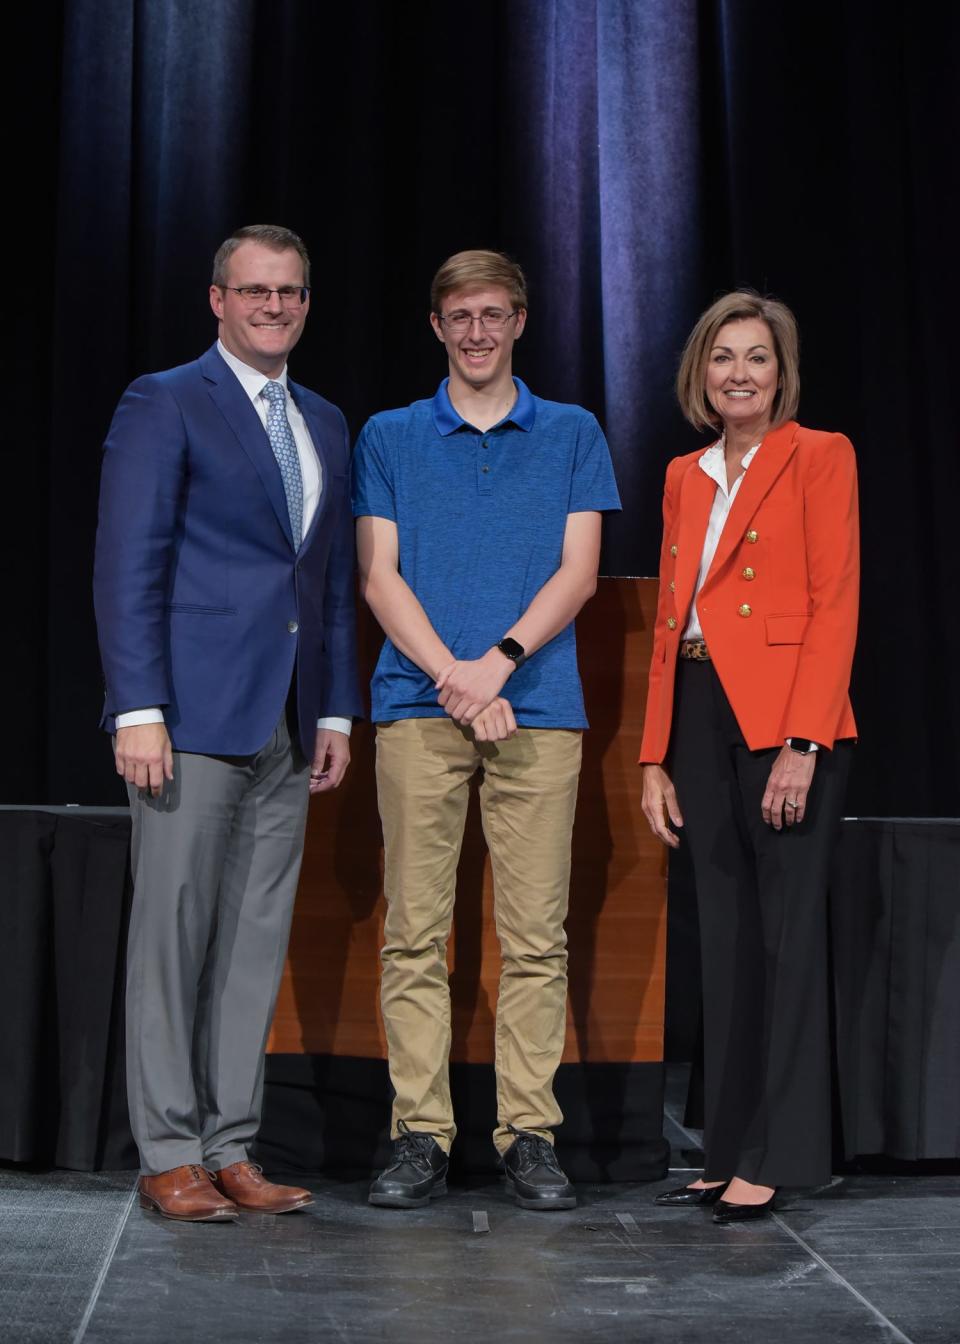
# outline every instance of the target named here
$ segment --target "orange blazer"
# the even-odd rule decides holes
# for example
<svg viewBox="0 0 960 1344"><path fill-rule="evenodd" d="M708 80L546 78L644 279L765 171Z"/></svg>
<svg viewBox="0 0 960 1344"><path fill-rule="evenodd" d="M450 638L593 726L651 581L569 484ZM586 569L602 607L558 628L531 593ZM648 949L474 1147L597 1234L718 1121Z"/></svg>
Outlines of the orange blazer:
<svg viewBox="0 0 960 1344"><path fill-rule="evenodd" d="M809 430L790 420L767 434L739 487L697 603L701 627L716 670L750 749L780 746L788 736L806 737L830 748L836 739L856 737L848 690L857 626L859 577L859 537L856 465L852 443L841 434ZM716 485L698 466L701 450L671 460L666 473L659 595L640 761L662 763L670 738L678 648L692 601Z"/></svg>

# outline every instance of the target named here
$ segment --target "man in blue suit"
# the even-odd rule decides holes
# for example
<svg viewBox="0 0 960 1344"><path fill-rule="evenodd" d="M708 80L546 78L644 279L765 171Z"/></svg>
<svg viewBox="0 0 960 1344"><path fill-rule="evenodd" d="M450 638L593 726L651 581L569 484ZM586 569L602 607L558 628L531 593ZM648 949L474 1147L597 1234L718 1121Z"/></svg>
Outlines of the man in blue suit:
<svg viewBox="0 0 960 1344"><path fill-rule="evenodd" d="M131 1122L141 1159L140 1205L189 1221L235 1219L239 1208L279 1214L310 1202L309 1191L272 1184L247 1159L260 1119L264 1051L284 960L302 852L308 797L338 787L348 764L350 719L360 713L355 658L352 527L348 486L349 438L339 409L287 378L286 361L302 332L309 308L309 261L302 240L285 228L252 225L231 235L216 254L209 302L219 322L218 341L198 361L134 381L119 402L105 446L95 569L95 602L106 689L103 725L115 736L116 767L127 783L133 820L134 898L128 946L127 1063Z"/></svg>

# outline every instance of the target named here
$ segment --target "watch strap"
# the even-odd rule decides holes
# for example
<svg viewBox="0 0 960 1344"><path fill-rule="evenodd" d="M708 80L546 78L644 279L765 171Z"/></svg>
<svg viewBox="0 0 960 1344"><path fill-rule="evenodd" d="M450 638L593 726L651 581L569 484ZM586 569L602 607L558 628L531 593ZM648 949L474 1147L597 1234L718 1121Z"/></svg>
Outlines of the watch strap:
<svg viewBox="0 0 960 1344"><path fill-rule="evenodd" d="M525 661L525 649L519 642L507 635L496 644L497 649L513 662L517 668Z"/></svg>

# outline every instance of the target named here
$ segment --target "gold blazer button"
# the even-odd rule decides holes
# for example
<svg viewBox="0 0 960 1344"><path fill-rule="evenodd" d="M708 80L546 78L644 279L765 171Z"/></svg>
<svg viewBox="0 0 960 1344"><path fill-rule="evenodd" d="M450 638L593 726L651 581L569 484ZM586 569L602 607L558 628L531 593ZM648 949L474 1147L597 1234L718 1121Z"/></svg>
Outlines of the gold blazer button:
<svg viewBox="0 0 960 1344"><path fill-rule="evenodd" d="M742 570L742 576L745 580L750 581L754 580L756 576L756 572L753 568L748 566Z"/></svg>
<svg viewBox="0 0 960 1344"><path fill-rule="evenodd" d="M676 544L672 544L670 548L670 556L676 557L678 553L678 548Z"/></svg>
<svg viewBox="0 0 960 1344"><path fill-rule="evenodd" d="M745 618L751 616L752 612L751 606L747 604L741 604L738 609L738 613L740 616Z"/></svg>
<svg viewBox="0 0 960 1344"><path fill-rule="evenodd" d="M671 631L676 629L678 623L676 618L671 616L672 617L667 618L667 626Z"/></svg>
<svg viewBox="0 0 960 1344"><path fill-rule="evenodd" d="M753 544L758 541L758 533L755 529L751 529L746 532L745 537L746 542Z"/></svg>
<svg viewBox="0 0 960 1344"><path fill-rule="evenodd" d="M675 592L675 583L672 579L668 584L670 592Z"/></svg>

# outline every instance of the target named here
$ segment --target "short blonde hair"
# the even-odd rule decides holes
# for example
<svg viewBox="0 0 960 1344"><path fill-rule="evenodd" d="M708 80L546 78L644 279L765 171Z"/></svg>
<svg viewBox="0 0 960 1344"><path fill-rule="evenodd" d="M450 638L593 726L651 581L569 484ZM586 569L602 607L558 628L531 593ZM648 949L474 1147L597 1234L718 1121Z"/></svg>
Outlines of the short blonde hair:
<svg viewBox="0 0 960 1344"><path fill-rule="evenodd" d="M440 316L443 301L449 294L468 289L496 286L506 288L514 309L527 309L526 281L520 266L505 254L491 250L475 249L458 252L444 261L435 274L431 286L431 310Z"/></svg>
<svg viewBox="0 0 960 1344"><path fill-rule="evenodd" d="M676 391L681 410L688 421L699 430L715 428L721 419L706 397L706 369L717 333L727 323L751 318L763 320L771 330L778 362L778 386L772 405L771 424L775 426L795 416L799 402L799 335L795 316L784 303L751 290L736 290L718 299L700 316L685 345L677 376Z"/></svg>
<svg viewBox="0 0 960 1344"><path fill-rule="evenodd" d="M271 225L253 225L240 227L220 245L214 258L212 284L221 288L226 288L229 259L244 242L254 242L278 252L295 250L303 263L304 285L310 287L310 261L304 241L293 231L281 226Z"/></svg>

